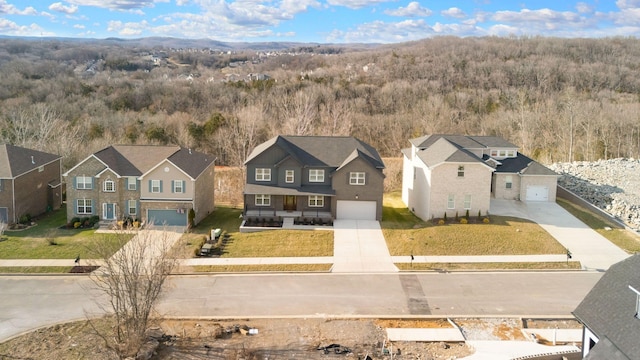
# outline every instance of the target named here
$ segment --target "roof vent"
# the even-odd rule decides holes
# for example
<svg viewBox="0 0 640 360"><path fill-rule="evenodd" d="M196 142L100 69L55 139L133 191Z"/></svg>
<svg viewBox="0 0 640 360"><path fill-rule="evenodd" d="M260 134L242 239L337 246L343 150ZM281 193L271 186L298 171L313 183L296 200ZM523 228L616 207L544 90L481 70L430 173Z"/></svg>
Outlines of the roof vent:
<svg viewBox="0 0 640 360"><path fill-rule="evenodd" d="M35 164L34 156L31 156L31 163L34 164Z"/></svg>
<svg viewBox="0 0 640 360"><path fill-rule="evenodd" d="M192 151L190 147L188 150L189 154L192 154Z"/></svg>

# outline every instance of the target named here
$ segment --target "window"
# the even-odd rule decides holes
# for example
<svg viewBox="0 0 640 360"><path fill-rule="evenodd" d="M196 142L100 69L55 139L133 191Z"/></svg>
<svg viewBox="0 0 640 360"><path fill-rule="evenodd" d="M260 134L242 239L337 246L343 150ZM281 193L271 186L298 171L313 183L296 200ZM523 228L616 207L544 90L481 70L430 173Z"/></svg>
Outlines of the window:
<svg viewBox="0 0 640 360"><path fill-rule="evenodd" d="M4 183L2 179L0 179L0 192L4 190Z"/></svg>
<svg viewBox="0 0 640 360"><path fill-rule="evenodd" d="M76 177L76 189L92 189L92 178L88 176L80 176Z"/></svg>
<svg viewBox="0 0 640 360"><path fill-rule="evenodd" d="M458 177L464 177L464 173L465 171L464 166L458 166L458 172L457 170Z"/></svg>
<svg viewBox="0 0 640 360"><path fill-rule="evenodd" d="M90 199L77 199L77 214L91 214L93 213L92 208L92 200Z"/></svg>
<svg viewBox="0 0 640 360"><path fill-rule="evenodd" d="M137 188L137 179L134 177L129 177L127 186L128 190L133 191L135 191Z"/></svg>
<svg viewBox="0 0 640 360"><path fill-rule="evenodd" d="M464 209L471 209L471 199L472 199L471 195L465 195L464 198Z"/></svg>
<svg viewBox="0 0 640 360"><path fill-rule="evenodd" d="M512 177L511 175L507 175L505 178L505 188L507 189L511 189L512 187Z"/></svg>
<svg viewBox="0 0 640 360"><path fill-rule="evenodd" d="M500 150L499 152L499 156L502 157L506 157L506 150Z"/></svg>
<svg viewBox="0 0 640 360"><path fill-rule="evenodd" d="M498 155L498 151L496 150L491 150L491 157L497 157Z"/></svg>
<svg viewBox="0 0 640 360"><path fill-rule="evenodd" d="M288 183L293 183L294 181L294 170L286 170L285 173L285 182Z"/></svg>
<svg viewBox="0 0 640 360"><path fill-rule="evenodd" d="M113 180L107 179L109 180L105 180L103 184L103 191L106 192L115 192L115 183Z"/></svg>
<svg viewBox="0 0 640 360"><path fill-rule="evenodd" d="M365 173L363 172L351 172L350 175L350 185L365 185Z"/></svg>
<svg viewBox="0 0 640 360"><path fill-rule="evenodd" d="M450 209L454 209L455 207L455 195L449 193L447 203L447 208Z"/></svg>
<svg viewBox="0 0 640 360"><path fill-rule="evenodd" d="M128 211L130 215L136 215L137 213L137 201L135 200L128 200Z"/></svg>
<svg viewBox="0 0 640 360"><path fill-rule="evenodd" d="M180 180L176 180L172 182L173 184L173 193L184 193L184 181Z"/></svg>
<svg viewBox="0 0 640 360"><path fill-rule="evenodd" d="M255 205L258 206L270 206L270 195L255 195Z"/></svg>
<svg viewBox="0 0 640 360"><path fill-rule="evenodd" d="M324 197L322 196L309 196L309 202L308 200L309 207L323 207L324 205Z"/></svg>
<svg viewBox="0 0 640 360"><path fill-rule="evenodd" d="M324 182L324 170L318 169L313 169L309 170L309 182Z"/></svg>
<svg viewBox="0 0 640 360"><path fill-rule="evenodd" d="M516 153L514 150L508 150L506 156L509 157L515 157Z"/></svg>
<svg viewBox="0 0 640 360"><path fill-rule="evenodd" d="M271 181L271 169L267 168L257 168L256 171L255 176L255 180L258 181Z"/></svg>
<svg viewBox="0 0 640 360"><path fill-rule="evenodd" d="M158 193L162 192L162 184L161 180L150 180L150 192L153 193Z"/></svg>

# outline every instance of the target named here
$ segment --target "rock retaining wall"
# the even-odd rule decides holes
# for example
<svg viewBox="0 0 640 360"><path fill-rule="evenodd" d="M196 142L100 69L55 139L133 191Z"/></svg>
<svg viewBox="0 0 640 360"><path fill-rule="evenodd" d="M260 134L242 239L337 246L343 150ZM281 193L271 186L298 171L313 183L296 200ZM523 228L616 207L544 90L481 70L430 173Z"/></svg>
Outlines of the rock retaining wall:
<svg viewBox="0 0 640 360"><path fill-rule="evenodd" d="M629 226L635 229L640 229L640 160L619 158L618 159L602 160L590 162L555 163L548 167L559 174L558 184L576 194L615 217L621 220Z"/></svg>

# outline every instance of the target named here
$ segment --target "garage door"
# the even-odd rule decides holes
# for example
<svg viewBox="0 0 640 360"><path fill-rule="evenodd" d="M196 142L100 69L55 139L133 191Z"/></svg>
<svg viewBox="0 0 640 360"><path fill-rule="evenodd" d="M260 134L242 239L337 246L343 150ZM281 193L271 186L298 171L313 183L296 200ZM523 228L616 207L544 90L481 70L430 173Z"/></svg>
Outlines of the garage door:
<svg viewBox="0 0 640 360"><path fill-rule="evenodd" d="M148 210L148 223L156 225L179 226L187 226L187 217L186 212L179 212L175 210Z"/></svg>
<svg viewBox="0 0 640 360"><path fill-rule="evenodd" d="M336 215L337 219L367 220L376 220L376 201L355 201L337 200L337 206Z"/></svg>
<svg viewBox="0 0 640 360"><path fill-rule="evenodd" d="M546 186L527 186L526 195L526 201L548 201L548 187Z"/></svg>

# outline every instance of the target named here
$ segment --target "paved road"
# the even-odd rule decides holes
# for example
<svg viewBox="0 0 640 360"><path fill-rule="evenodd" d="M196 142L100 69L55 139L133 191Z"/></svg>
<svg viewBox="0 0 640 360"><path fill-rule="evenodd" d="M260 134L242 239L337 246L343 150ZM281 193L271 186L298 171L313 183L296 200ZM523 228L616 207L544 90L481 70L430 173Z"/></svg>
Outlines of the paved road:
<svg viewBox="0 0 640 360"><path fill-rule="evenodd" d="M167 316L194 317L264 317L295 316L300 317L323 316L329 317L390 316L568 316L603 274L595 272L499 273L437 273L367 274L205 275L172 277L169 282L169 289L159 308ZM96 314L99 310L94 301L96 294L89 291L91 283L87 277L37 276L0 276L0 341L16 334L42 326L83 318L85 313Z"/></svg>

